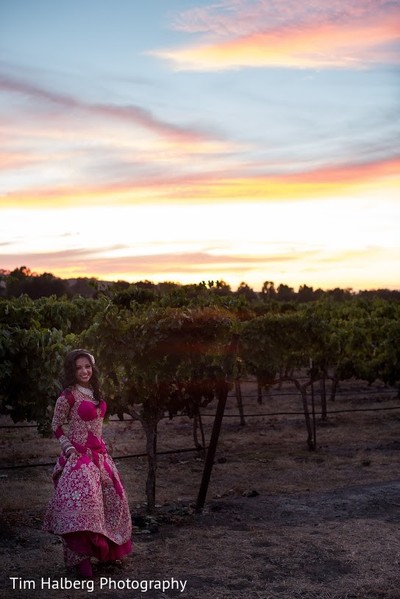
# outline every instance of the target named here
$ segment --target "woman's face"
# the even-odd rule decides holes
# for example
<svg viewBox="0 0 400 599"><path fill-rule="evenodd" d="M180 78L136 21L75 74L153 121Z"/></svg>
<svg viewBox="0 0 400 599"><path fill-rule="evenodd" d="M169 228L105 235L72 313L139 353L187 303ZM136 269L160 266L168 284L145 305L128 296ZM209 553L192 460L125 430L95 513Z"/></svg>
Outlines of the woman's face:
<svg viewBox="0 0 400 599"><path fill-rule="evenodd" d="M92 365L89 359L85 357L79 357L75 362L75 374L77 383L83 386L88 386L93 373Z"/></svg>

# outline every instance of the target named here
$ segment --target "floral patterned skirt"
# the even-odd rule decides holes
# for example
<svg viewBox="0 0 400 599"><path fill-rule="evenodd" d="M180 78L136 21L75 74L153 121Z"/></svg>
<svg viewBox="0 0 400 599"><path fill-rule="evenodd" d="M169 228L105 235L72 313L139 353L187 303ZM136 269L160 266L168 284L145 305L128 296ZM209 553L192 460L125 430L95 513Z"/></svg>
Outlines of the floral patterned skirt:
<svg viewBox="0 0 400 599"><path fill-rule="evenodd" d="M44 520L44 529L61 536L63 540L65 564L69 566L75 565L84 559L92 556L103 561L111 561L119 559L131 551L131 537L132 527L128 501L115 464L108 454L89 451L83 455L73 455L67 459L63 455L59 458L53 473L55 487L53 496L48 506Z"/></svg>

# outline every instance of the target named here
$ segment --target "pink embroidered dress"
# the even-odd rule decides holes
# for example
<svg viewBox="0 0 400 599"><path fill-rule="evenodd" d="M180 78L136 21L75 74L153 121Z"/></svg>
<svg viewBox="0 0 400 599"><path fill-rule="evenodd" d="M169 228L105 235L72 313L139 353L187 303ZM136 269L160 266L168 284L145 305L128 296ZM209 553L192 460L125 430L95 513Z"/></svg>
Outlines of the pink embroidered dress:
<svg viewBox="0 0 400 599"><path fill-rule="evenodd" d="M107 405L103 400L97 405L75 387L63 391L56 403L52 425L53 430L61 445L73 445L77 452L68 456L61 454L53 470L54 494L48 506L44 521L44 529L62 537L64 548L65 565L73 566L92 556L102 561L111 561L119 559L131 551L131 518L127 498L116 467L106 448L102 436L102 425ZM68 422L68 432L64 432L63 425Z"/></svg>

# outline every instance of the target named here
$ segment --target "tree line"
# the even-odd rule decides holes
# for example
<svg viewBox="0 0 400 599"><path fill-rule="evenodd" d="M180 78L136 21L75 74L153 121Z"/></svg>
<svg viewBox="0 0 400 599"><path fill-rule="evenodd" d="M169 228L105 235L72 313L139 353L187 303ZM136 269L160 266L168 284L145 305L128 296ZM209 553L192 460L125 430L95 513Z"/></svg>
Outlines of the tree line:
<svg viewBox="0 0 400 599"><path fill-rule="evenodd" d="M297 290L286 284L275 285L273 281L265 281L260 291L256 291L245 282L240 283L236 290L232 290L230 285L221 280L213 280L203 281L198 284L182 285L178 283L170 282L155 283L148 280L131 283L121 280L113 282L100 281L94 277L80 277L72 279L63 279L47 272L39 274L31 271L30 267L22 266L12 270L0 269L0 297L18 297L24 294L33 299L52 296L69 298L77 296L95 298L105 294L113 294L118 291L128 302L130 297L147 292L147 296L159 299L175 291L178 295L182 289L184 293L200 293L205 288L220 296L237 296L249 302L266 301L273 301L286 302L295 301L303 303L316 301L326 298L331 298L337 301L345 301L354 297L371 298L376 297L393 301L400 301L400 290L380 289L354 291L350 288L316 289L305 284L299 286Z"/></svg>

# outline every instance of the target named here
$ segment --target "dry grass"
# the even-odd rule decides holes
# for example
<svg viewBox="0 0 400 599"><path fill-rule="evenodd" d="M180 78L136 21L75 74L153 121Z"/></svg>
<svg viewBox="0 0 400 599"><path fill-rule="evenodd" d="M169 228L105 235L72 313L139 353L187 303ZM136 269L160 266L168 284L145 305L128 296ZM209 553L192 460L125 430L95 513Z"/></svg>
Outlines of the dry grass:
<svg viewBox="0 0 400 599"><path fill-rule="evenodd" d="M400 410L374 411L331 415L325 425L318 423L316 453L306 449L304 421L301 416L261 416L266 413L301 410L300 399L290 393L271 398L261 406L256 403L254 385L244 388L246 413L260 414L247 419L246 427L240 427L235 400L229 401L205 508L202 514L195 514L192 505L197 496L203 465L201 458L195 452L160 456L158 477L158 531L152 534L146 529L134 529L135 552L126 560L123 571L97 568L96 585L104 574L116 580L184 579L188 581L185 592L160 591L100 590L100 598L140 596L150 598L175 597L225 599L398 599L400 548L398 529L400 517L400 486L398 474ZM1 550L4 575L2 597L73 597L79 599L89 596L86 591L10 591L10 577L39 580L41 576L56 579L67 576L63 566L60 541L41 530L42 516L51 493L50 466L37 468L0 471L1 515ZM31 462L53 463L58 453L57 441L39 439L34 429L2 430L1 465ZM144 452L144 435L138 423L109 423L103 432L115 456ZM134 516L143 513L146 458L118 460ZM394 396L378 389L374 395L353 385L348 390L355 394L330 405L331 410L354 408L389 408L400 404ZM191 423L183 417L160 423L159 450L193 446ZM206 437L210 436L212 417L204 417Z"/></svg>

